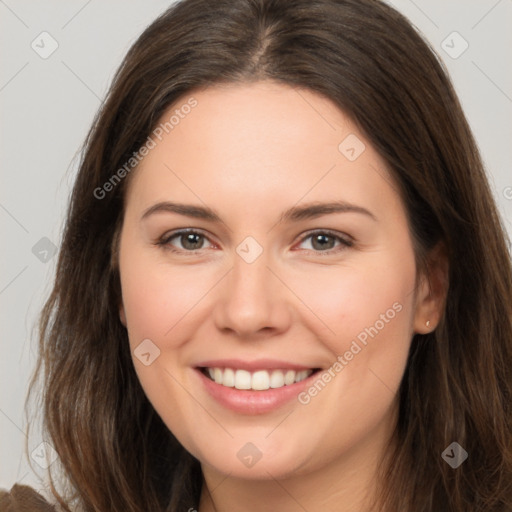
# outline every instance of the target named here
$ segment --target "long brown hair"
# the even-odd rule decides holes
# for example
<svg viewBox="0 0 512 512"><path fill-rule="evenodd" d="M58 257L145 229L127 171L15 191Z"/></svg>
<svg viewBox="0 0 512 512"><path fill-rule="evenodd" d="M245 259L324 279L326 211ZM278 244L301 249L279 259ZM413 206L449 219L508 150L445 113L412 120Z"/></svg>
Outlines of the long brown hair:
<svg viewBox="0 0 512 512"><path fill-rule="evenodd" d="M512 511L512 273L506 235L494 202L479 153L447 73L433 51L402 15L378 0L182 0L154 21L129 50L87 137L69 207L53 290L42 312L40 324L40 359L32 385L42 384L44 427L59 456L66 487L58 490L57 479L52 477L52 490L66 510L107 511L176 511L197 507L202 480L199 462L184 450L153 409L140 386L131 359L127 333L119 319L120 285L115 249L123 214L124 193L130 174L100 195L97 191L137 152L166 110L180 99L191 97L193 91L213 84L268 80L315 91L330 99L354 120L391 169L407 211L419 268L425 269L426 254L440 241L445 245L449 263L449 288L443 318L434 333L414 336L398 399L400 406L392 452L382 465L379 510L426 512L477 510L481 512ZM470 454L467 460L455 470L442 459L442 451L455 440Z"/></svg>

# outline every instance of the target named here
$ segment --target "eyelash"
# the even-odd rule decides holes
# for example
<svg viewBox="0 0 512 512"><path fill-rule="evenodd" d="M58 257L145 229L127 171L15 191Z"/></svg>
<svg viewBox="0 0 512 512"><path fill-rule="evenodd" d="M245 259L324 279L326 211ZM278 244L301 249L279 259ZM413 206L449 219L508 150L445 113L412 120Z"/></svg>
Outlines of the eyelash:
<svg viewBox="0 0 512 512"><path fill-rule="evenodd" d="M300 239L299 244L302 244L304 241L317 235L326 235L340 242L341 245L336 248L320 251L322 250L306 249L307 253L321 254L332 254L340 252L347 248L352 247L354 243L352 239L343 237L335 232L328 230L317 230L309 232ZM181 254L192 255L204 250L204 249L189 250L177 249L170 245L171 240L187 234L196 234L201 236L208 240L208 237L199 230L189 228L175 231L161 237L155 244L156 245L174 253Z"/></svg>

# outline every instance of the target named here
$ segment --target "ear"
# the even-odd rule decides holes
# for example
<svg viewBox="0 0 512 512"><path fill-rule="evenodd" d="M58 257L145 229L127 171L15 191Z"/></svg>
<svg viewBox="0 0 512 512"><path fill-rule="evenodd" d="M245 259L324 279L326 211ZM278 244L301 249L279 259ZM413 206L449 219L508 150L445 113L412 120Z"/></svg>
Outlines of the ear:
<svg viewBox="0 0 512 512"><path fill-rule="evenodd" d="M416 295L416 304L414 321L413 326L415 334L426 334L434 330L437 326L444 311L449 285L449 263L446 248L443 242L439 242L430 252L427 259L427 272L422 274L419 278L419 283Z"/></svg>
<svg viewBox="0 0 512 512"><path fill-rule="evenodd" d="M120 320L124 327L128 326L127 325L125 312L124 307L125 306L121 303L119 307L119 316Z"/></svg>

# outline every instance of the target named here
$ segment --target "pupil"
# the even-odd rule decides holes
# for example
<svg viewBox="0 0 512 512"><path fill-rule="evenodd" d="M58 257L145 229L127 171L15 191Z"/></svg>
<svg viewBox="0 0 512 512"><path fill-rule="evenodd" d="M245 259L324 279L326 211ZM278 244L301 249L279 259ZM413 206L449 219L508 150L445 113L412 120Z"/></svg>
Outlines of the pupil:
<svg viewBox="0 0 512 512"><path fill-rule="evenodd" d="M317 236L313 238L313 242L312 244L315 249L318 249L323 250L332 248L332 243L331 243L329 244L329 238L333 242L334 239L328 235L317 235ZM328 248L327 245L328 245L330 246Z"/></svg>
<svg viewBox="0 0 512 512"><path fill-rule="evenodd" d="M199 248L194 245L198 244L198 239L202 236L197 234L191 233L184 235L185 243L183 243L183 247L190 249L196 249Z"/></svg>

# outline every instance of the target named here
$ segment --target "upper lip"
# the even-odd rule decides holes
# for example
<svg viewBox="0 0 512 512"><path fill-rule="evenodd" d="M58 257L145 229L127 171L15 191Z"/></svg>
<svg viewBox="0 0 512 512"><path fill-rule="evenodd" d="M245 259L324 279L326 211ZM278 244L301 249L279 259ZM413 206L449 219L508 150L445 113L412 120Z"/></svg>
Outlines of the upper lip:
<svg viewBox="0 0 512 512"><path fill-rule="evenodd" d="M195 367L206 368L225 368L240 369L249 371L264 370L283 369L299 371L319 368L316 366L306 365L273 359L257 359L249 361L246 361L238 359L217 359L215 360L207 360L199 362Z"/></svg>

